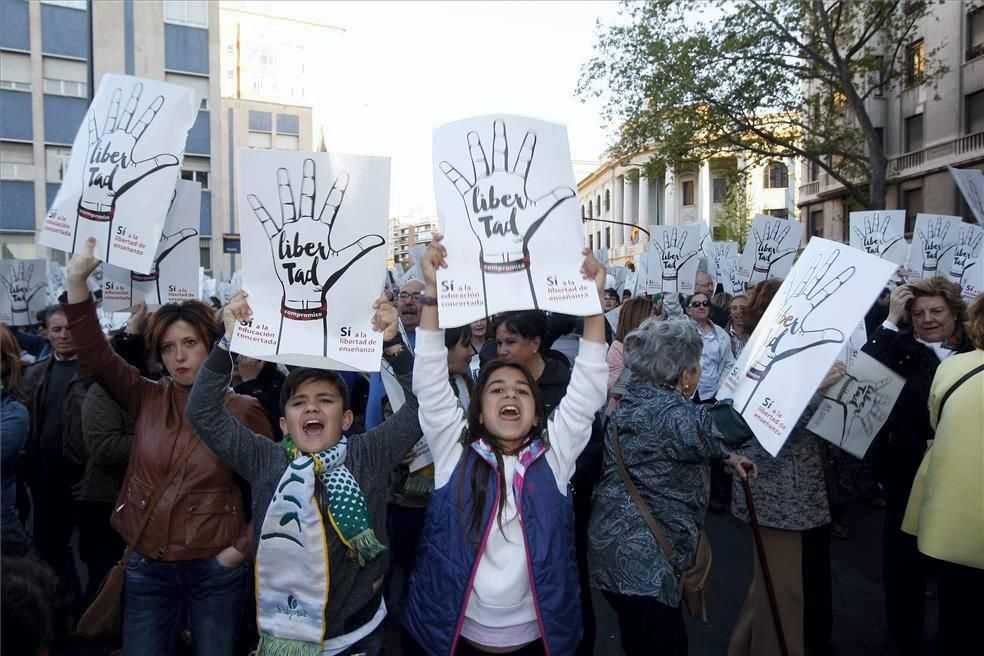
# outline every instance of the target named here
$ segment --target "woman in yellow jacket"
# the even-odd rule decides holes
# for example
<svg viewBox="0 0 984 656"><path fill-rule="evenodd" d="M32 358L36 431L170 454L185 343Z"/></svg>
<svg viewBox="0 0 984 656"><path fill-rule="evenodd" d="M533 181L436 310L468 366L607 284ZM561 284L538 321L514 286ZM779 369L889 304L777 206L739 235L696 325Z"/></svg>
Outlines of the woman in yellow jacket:
<svg viewBox="0 0 984 656"><path fill-rule="evenodd" d="M902 529L917 536L919 551L936 560L939 573L939 625L937 654L956 654L975 642L979 635L979 594L984 585L984 476L981 469L984 464L984 295L979 295L970 307L967 330L976 350L947 358L939 367L933 380L929 401L930 418L935 431L935 439L931 449L927 452L913 486Z"/></svg>

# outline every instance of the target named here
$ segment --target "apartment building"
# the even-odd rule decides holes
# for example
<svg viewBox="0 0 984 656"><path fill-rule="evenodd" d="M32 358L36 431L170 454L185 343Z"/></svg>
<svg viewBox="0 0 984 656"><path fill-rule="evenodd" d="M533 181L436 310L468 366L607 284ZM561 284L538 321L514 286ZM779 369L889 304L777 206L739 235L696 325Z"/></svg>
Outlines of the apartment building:
<svg viewBox="0 0 984 656"><path fill-rule="evenodd" d="M390 219L387 259L388 268L403 269L410 266L409 251L417 244L430 244L434 233L439 231L439 225L436 217L431 217L405 222L395 217Z"/></svg>
<svg viewBox="0 0 984 656"><path fill-rule="evenodd" d="M205 0L94 2L86 0L3 0L0 4L0 236L3 257L47 257L63 263L66 254L35 245L35 233L59 187L73 140L101 77L107 73L130 74L190 86L201 99L201 109L187 139L181 177L202 182L200 241L201 265L211 269L212 254L221 234L213 228L213 218L221 208L221 200L213 195L213 182L221 176L221 161L212 155L219 149L219 80L211 72L219 70L218 5Z"/></svg>

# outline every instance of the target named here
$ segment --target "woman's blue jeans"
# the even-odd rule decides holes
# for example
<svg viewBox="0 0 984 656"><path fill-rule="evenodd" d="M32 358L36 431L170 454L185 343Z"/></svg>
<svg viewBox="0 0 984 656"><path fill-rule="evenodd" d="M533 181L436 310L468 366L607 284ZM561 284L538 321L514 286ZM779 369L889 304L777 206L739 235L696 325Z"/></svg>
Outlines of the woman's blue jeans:
<svg viewBox="0 0 984 656"><path fill-rule="evenodd" d="M221 566L214 558L173 562L155 561L133 553L127 564L123 594L123 650L126 656L169 656L176 653L178 639L184 620L188 618L196 656L233 656L250 569L248 562L232 569Z"/></svg>

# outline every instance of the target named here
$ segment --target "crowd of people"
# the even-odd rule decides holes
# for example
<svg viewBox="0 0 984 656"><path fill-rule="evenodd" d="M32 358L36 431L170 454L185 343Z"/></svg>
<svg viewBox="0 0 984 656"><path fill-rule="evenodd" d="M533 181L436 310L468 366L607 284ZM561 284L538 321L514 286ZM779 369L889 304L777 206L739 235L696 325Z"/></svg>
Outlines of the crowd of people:
<svg viewBox="0 0 984 656"><path fill-rule="evenodd" d="M976 642L977 585L984 582L984 295L967 305L955 284L938 277L888 288L866 315L868 339L862 350L906 380L902 392L864 459L850 457L805 428L827 390L846 374L840 361L829 369L777 457L765 450L717 391L769 307L782 281L765 280L732 297L701 267L691 296L634 294L606 286L606 269L585 249L581 273L596 289L603 312L584 319L532 310L499 314L459 328L439 330L436 274L450 256L437 235L419 263L420 276L374 302L373 326L384 340L381 371L371 374L277 365L230 352L233 329L253 316L248 295L240 291L221 309L196 301L135 310L124 328L105 334L86 281L98 264L91 241L68 262L63 301L43 311L35 328L0 326L2 358L2 652L14 654L74 654L76 624L118 561L124 569L121 634L87 644L133 656L187 653L215 656L375 655L395 631L403 654L593 654L597 638L593 589L614 609L624 654L682 656L701 636L688 634L683 616L706 614L712 551L704 527L709 510L755 523L761 550L726 652L729 656L832 655L831 536L843 511L832 469L847 462L870 471L884 505L883 584L890 650L901 655L926 653L926 582L936 579L939 608L936 654L963 654Z"/></svg>

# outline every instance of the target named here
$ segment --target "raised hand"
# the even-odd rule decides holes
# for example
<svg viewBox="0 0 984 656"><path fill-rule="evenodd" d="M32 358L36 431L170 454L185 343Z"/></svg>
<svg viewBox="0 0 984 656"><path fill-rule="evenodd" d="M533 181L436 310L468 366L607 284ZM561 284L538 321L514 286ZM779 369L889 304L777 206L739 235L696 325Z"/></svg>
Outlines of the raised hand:
<svg viewBox="0 0 984 656"><path fill-rule="evenodd" d="M90 294L86 279L98 268L100 261L95 257L94 252L96 241L94 237L88 237L84 245L82 252L73 254L66 265L66 285L67 299L69 303L77 303L90 299Z"/></svg>
<svg viewBox="0 0 984 656"><path fill-rule="evenodd" d="M490 166L478 132L472 131L466 135L472 162L472 177L468 178L447 161L440 162L440 169L461 195L471 228L480 245L480 266L485 273L503 273L527 270L529 266L528 243L547 217L564 201L577 195L572 188L558 187L537 198L531 198L527 189L527 180L534 155L537 137L533 131L527 132L513 164L510 169L505 123L498 118L493 124L492 162Z"/></svg>
<svg viewBox="0 0 984 656"><path fill-rule="evenodd" d="M945 243L950 224L941 217L937 217L934 223L931 219L927 232L918 231L922 242L923 257L922 270L923 278L930 278L938 275L939 261L956 245L952 243L947 246Z"/></svg>
<svg viewBox="0 0 984 656"><path fill-rule="evenodd" d="M13 325L24 325L31 323L29 315L29 309L31 301L40 291L46 287L46 281L43 280L31 288L30 283L36 266L22 261L11 266L9 270L10 279L0 275L0 279L6 288L11 301L11 311L13 315Z"/></svg>
<svg viewBox="0 0 984 656"><path fill-rule="evenodd" d="M783 240L791 229L787 222L781 219L766 225L763 231L752 231L755 243L755 258L749 284L765 280L770 277L772 267L780 260L796 252L796 248L781 248Z"/></svg>
<svg viewBox="0 0 984 656"><path fill-rule="evenodd" d="M982 239L984 241L984 230L976 229L971 225L961 226L959 238L954 251L953 261L950 270L950 279L962 286L964 276L967 270L976 264L980 256Z"/></svg>
<svg viewBox="0 0 984 656"><path fill-rule="evenodd" d="M283 288L281 314L283 318L300 321L325 319L327 313L326 294L355 262L386 242L382 236L374 234L365 235L348 244L340 246L332 240L333 228L349 182L348 174L343 172L336 178L321 207L315 215L316 183L314 160L308 158L303 161L303 174L300 191L300 206L298 210L288 170L280 167L277 172L277 182L282 223L275 221L255 194L247 194L248 203L268 236L276 271Z"/></svg>
<svg viewBox="0 0 984 656"><path fill-rule="evenodd" d="M903 239L902 235L889 236L887 232L891 224L891 217L881 217L876 213L864 218L863 228L855 228L854 231L858 236L865 252L876 256L881 257L895 245Z"/></svg>
<svg viewBox="0 0 984 656"><path fill-rule="evenodd" d="M83 189L77 212L78 219L105 224L106 261L109 257L111 230L117 202L121 196L148 175L163 168L179 165L178 158L174 154L164 153L137 160L134 151L139 140L156 117L164 102L164 96L157 96L137 120L133 121L143 89L142 83L137 83L134 88L123 112L120 116L121 88L114 91L105 122L101 131L91 109L88 114L88 146L86 163L83 173ZM79 235L79 227L77 222L75 236L76 241Z"/></svg>
<svg viewBox="0 0 984 656"><path fill-rule="evenodd" d="M397 334L399 323L399 314L394 305L388 302L385 296L382 296L373 303L374 313L372 320L372 326L374 330L382 333L383 340L387 341L394 338Z"/></svg>
<svg viewBox="0 0 984 656"><path fill-rule="evenodd" d="M823 261L823 255L818 256L812 265L800 279L792 281L785 298L773 324L769 329L762 346L751 358L752 365L746 375L760 384L768 375L776 363L809 349L828 343L843 343L845 336L839 329L807 326L811 313L835 294L855 273L855 267L851 266L828 278L828 274L840 252L835 250ZM754 392L745 403L746 408Z"/></svg>
<svg viewBox="0 0 984 656"><path fill-rule="evenodd" d="M662 246L655 240L650 243L656 248L659 254L662 268L662 293L674 293L678 291L679 281L679 272L683 265L700 252L700 244L688 252L684 250L687 239L687 232L679 232L674 227L671 231L665 232Z"/></svg>

